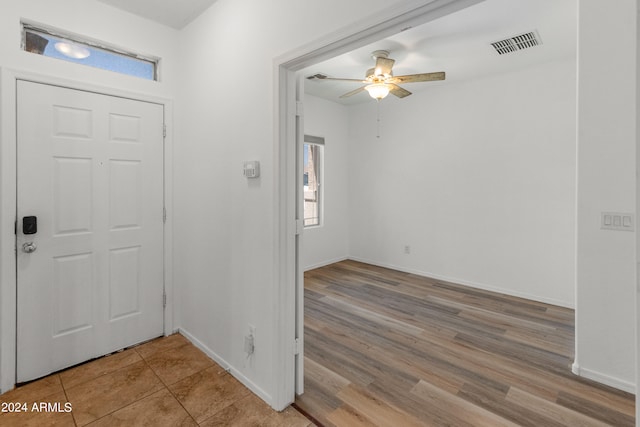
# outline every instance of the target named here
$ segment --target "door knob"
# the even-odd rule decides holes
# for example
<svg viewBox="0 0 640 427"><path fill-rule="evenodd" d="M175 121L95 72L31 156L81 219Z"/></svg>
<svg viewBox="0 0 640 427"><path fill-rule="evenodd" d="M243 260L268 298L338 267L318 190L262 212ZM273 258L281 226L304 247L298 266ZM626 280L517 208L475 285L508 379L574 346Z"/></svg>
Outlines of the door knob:
<svg viewBox="0 0 640 427"><path fill-rule="evenodd" d="M23 244L22 248L24 253L31 253L36 251L37 247L35 243L33 242L27 242Z"/></svg>

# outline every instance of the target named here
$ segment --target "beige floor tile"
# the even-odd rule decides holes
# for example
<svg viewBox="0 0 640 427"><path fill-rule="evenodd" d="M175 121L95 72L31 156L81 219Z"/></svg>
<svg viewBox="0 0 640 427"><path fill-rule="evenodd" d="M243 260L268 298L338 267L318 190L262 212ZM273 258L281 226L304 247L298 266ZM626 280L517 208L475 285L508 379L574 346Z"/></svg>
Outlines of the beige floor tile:
<svg viewBox="0 0 640 427"><path fill-rule="evenodd" d="M70 427L75 426L74 420L71 412L72 408L65 406L67 400L64 392L61 391L45 398L38 399L27 403L25 412L23 407L20 412L0 413L0 425L4 427L32 427L51 426ZM10 409L15 411L15 408L4 408ZM44 404L49 404L45 406L40 406Z"/></svg>
<svg viewBox="0 0 640 427"><path fill-rule="evenodd" d="M131 426L142 427L197 427L196 423L169 391L165 388L128 406L106 416L90 424L90 427L127 427Z"/></svg>
<svg viewBox="0 0 640 427"><path fill-rule="evenodd" d="M281 412L277 412L256 396L251 393L245 398L240 400L220 411L213 416L200 423L200 427L303 427L316 426L313 423L293 408L290 407Z"/></svg>
<svg viewBox="0 0 640 427"><path fill-rule="evenodd" d="M139 345L133 348L145 359L157 353L176 348L191 343L186 338L177 333L166 337L159 338L143 344Z"/></svg>
<svg viewBox="0 0 640 427"><path fill-rule="evenodd" d="M69 400L73 405L73 415L79 425L84 425L126 406L163 388L163 384L143 360L111 373L99 377L66 390Z"/></svg>
<svg viewBox="0 0 640 427"><path fill-rule="evenodd" d="M195 419L199 423L209 418L241 399L248 396L250 392L238 381L230 375L226 373L219 374L219 367L215 366L211 368L193 375L179 382L169 386L169 388L174 394L180 402Z"/></svg>
<svg viewBox="0 0 640 427"><path fill-rule="evenodd" d="M54 374L38 380L37 380L14 389L4 394L0 395L0 402L32 402L63 391L62 385L58 374Z"/></svg>
<svg viewBox="0 0 640 427"><path fill-rule="evenodd" d="M163 382L167 385L174 383L198 372L216 365L210 358L201 351L192 345L186 345L154 354L146 359L148 364Z"/></svg>
<svg viewBox="0 0 640 427"><path fill-rule="evenodd" d="M270 416L263 425L265 427L304 427L313 426L314 424L308 419L292 407L287 407L284 411L275 413Z"/></svg>
<svg viewBox="0 0 640 427"><path fill-rule="evenodd" d="M200 423L201 427L249 427L258 426L276 412L259 398L250 392L249 395L237 401L223 409L211 417Z"/></svg>
<svg viewBox="0 0 640 427"><path fill-rule="evenodd" d="M59 374L64 388L68 389L75 386L103 375L113 372L142 360L138 353L133 349L129 349L124 351L112 354L64 371Z"/></svg>
<svg viewBox="0 0 640 427"><path fill-rule="evenodd" d="M93 427L117 426L157 426L196 427L196 420L206 427L218 426L233 427L252 426L305 427L313 424L292 408L277 413L182 336L176 334L149 342L128 350L110 355L25 385L0 396L0 402L27 402L29 412L0 414L0 426L38 427L43 426L83 426L90 423ZM33 402L58 402L58 406L49 407L50 412L33 412ZM71 413L63 412L68 401L71 405Z"/></svg>

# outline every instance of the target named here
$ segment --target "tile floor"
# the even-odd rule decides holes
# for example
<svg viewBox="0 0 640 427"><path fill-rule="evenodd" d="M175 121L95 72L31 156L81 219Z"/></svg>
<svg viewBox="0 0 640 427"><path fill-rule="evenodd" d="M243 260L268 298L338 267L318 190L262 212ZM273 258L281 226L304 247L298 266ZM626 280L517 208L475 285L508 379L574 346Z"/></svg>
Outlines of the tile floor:
<svg viewBox="0 0 640 427"><path fill-rule="evenodd" d="M0 425L4 427L13 426L179 426L274 426L308 427L314 424L291 407L280 413L274 411L239 382L182 336L176 335L157 339L49 376L0 395L1 409L12 410L11 404L27 403L27 412L0 412ZM33 403L51 403L49 410L37 411ZM70 404L71 410L65 413L65 404Z"/></svg>

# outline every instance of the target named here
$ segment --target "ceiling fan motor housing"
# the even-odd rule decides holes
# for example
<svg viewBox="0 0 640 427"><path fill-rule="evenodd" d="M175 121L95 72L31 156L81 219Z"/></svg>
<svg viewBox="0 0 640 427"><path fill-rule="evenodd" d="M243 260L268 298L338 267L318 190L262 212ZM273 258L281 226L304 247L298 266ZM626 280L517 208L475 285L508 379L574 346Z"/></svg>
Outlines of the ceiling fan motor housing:
<svg viewBox="0 0 640 427"><path fill-rule="evenodd" d="M375 60L377 60L377 58L388 58L390 53L390 51L386 50L377 50L372 52L372 58Z"/></svg>

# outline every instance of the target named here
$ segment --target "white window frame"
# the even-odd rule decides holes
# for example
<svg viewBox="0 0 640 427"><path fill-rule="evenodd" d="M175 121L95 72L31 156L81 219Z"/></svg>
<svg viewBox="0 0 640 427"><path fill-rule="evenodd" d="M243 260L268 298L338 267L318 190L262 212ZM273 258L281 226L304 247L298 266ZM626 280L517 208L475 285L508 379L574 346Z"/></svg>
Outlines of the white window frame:
<svg viewBox="0 0 640 427"><path fill-rule="evenodd" d="M153 75L151 79L147 79L136 75L88 64L80 64L121 74L156 82L160 80L159 72L160 62L160 58L151 56L147 56L132 52L109 44L76 34L71 33L42 24L23 20L21 23L21 50L27 51L26 32L39 33L66 40L78 45L103 51L115 56L122 56L134 61L147 63L153 65ZM39 55L55 59L62 59L42 54ZM66 60L69 62L76 63L78 62Z"/></svg>
<svg viewBox="0 0 640 427"><path fill-rule="evenodd" d="M318 169L316 172L316 178L318 182L317 199L317 216L318 218L317 223L308 225L304 224L306 221L303 208L303 220L304 228L314 228L323 226L324 222L324 173L325 141L324 137L313 136L305 134L303 144L306 145L314 145L319 147Z"/></svg>

